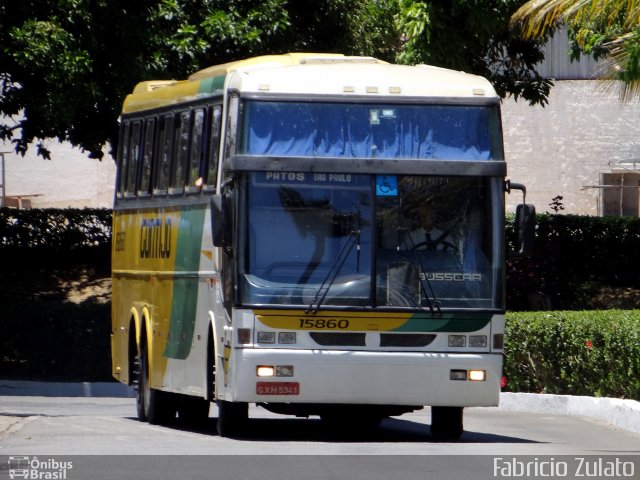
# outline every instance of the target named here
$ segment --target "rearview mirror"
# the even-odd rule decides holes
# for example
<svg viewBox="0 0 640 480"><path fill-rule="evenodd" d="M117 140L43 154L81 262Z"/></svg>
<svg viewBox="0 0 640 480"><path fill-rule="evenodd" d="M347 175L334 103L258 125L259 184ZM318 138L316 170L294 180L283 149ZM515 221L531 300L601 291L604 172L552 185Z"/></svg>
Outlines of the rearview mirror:
<svg viewBox="0 0 640 480"><path fill-rule="evenodd" d="M211 228L213 245L217 247L226 247L230 246L231 240L231 225L230 218L229 197L225 195L217 194L211 198Z"/></svg>
<svg viewBox="0 0 640 480"><path fill-rule="evenodd" d="M522 203L518 205L516 209L515 224L514 226L517 240L516 248L519 255L528 256L533 252L535 237L536 214L534 205Z"/></svg>

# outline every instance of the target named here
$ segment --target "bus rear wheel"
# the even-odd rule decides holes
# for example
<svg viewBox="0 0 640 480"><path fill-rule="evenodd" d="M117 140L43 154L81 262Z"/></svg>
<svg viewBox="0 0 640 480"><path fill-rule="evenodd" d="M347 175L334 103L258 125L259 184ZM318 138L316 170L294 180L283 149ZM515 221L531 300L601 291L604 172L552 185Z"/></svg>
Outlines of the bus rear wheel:
<svg viewBox="0 0 640 480"><path fill-rule="evenodd" d="M463 407L431 407L431 435L438 440L455 440L459 439L463 432Z"/></svg>
<svg viewBox="0 0 640 480"><path fill-rule="evenodd" d="M147 345L145 340L141 345L136 361L138 372L138 386L136 392L136 402L138 417L140 421L147 421L151 424L167 424L176 416L176 406L171 394L151 388L149 378L149 366Z"/></svg>
<svg viewBox="0 0 640 480"><path fill-rule="evenodd" d="M233 437L241 435L246 430L248 421L248 403L242 402L238 402L218 401L218 410L217 431L221 437Z"/></svg>

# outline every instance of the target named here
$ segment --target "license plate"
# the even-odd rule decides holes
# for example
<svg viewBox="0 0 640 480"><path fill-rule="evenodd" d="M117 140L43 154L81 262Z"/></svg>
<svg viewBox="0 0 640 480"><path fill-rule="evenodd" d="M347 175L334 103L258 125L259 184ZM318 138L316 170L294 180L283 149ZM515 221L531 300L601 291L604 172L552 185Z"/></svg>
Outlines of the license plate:
<svg viewBox="0 0 640 480"><path fill-rule="evenodd" d="M300 387L298 382L257 382L256 387L256 393L259 395L300 395Z"/></svg>

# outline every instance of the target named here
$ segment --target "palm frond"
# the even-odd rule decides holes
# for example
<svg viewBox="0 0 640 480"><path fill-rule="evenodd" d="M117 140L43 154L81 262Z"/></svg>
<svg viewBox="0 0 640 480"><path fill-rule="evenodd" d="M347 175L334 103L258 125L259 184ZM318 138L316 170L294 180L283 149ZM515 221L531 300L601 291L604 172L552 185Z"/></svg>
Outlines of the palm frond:
<svg viewBox="0 0 640 480"><path fill-rule="evenodd" d="M616 86L619 88L619 96L622 101L627 101L640 96L640 28L636 28L635 30L619 37L612 41L607 43L606 46L609 50L609 54L603 63L600 75L603 79L604 84L609 88Z"/></svg>

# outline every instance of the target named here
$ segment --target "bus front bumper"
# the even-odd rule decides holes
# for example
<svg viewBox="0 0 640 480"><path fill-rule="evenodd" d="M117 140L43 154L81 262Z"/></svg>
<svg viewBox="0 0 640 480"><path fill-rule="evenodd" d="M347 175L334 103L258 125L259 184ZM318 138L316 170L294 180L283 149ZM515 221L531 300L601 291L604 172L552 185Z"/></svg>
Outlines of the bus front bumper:
<svg viewBox="0 0 640 480"><path fill-rule="evenodd" d="M225 396L227 400L255 403L293 403L446 406L498 406L503 358L501 354L463 354L420 352L388 352L316 350L247 349L235 350L237 368L232 374L230 388ZM293 367L293 376L258 376L259 367L286 367ZM484 372L485 380L473 380L469 378L471 372Z"/></svg>

